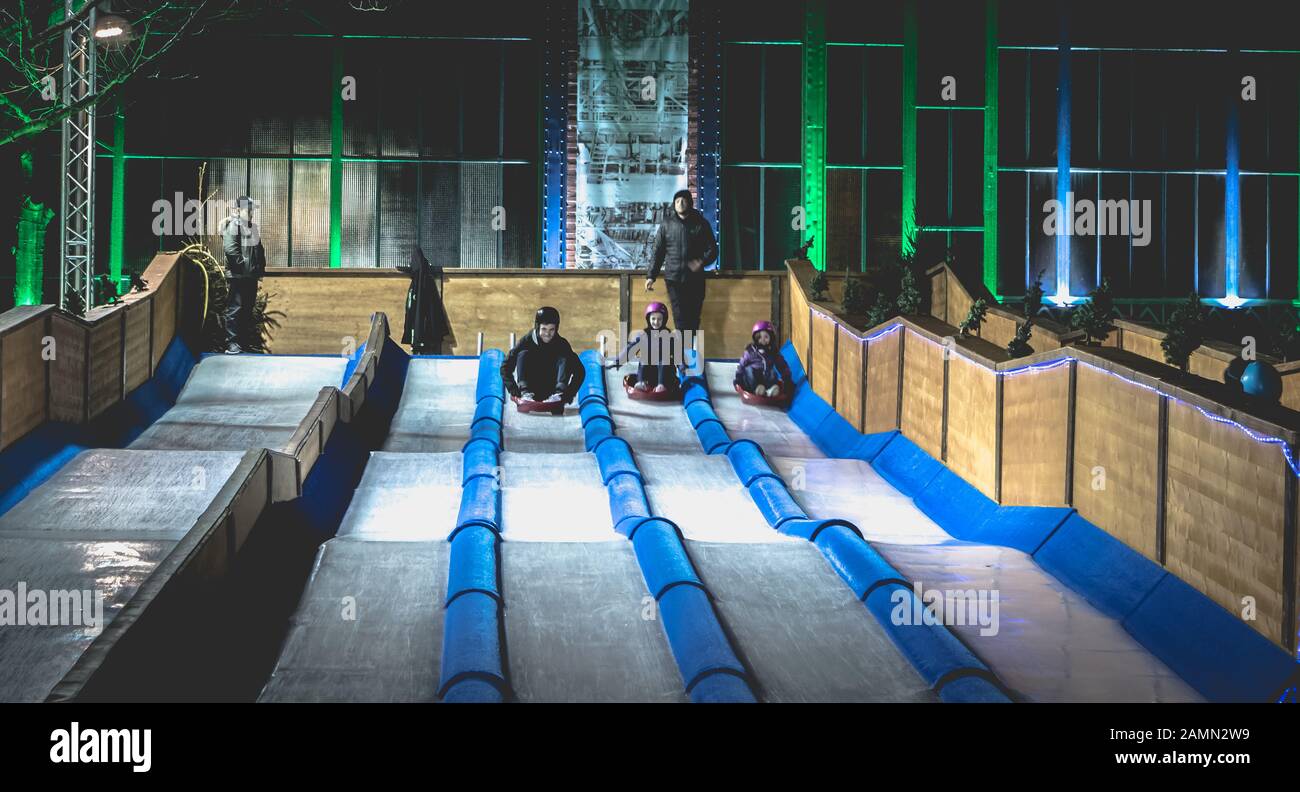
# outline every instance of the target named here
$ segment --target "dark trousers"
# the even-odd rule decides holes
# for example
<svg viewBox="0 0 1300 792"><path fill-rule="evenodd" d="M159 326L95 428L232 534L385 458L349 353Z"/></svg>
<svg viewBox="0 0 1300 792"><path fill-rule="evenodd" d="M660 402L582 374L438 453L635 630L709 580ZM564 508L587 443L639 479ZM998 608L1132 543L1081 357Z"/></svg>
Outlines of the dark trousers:
<svg viewBox="0 0 1300 792"><path fill-rule="evenodd" d="M256 300L258 281L254 278L228 278L229 290L225 316L227 348L233 344L243 347L249 344L252 330L252 318Z"/></svg>
<svg viewBox="0 0 1300 792"><path fill-rule="evenodd" d="M585 378L585 372L579 360L561 357L554 367L549 366L544 358L534 355L527 349L518 354L516 363L515 378L521 392L533 394L534 398L542 400L557 392L564 396L566 402L571 401Z"/></svg>
<svg viewBox="0 0 1300 792"><path fill-rule="evenodd" d="M670 389L679 385L675 376L675 366L670 363L653 365L643 364L638 365L637 379L652 387L661 384Z"/></svg>
<svg viewBox="0 0 1300 792"><path fill-rule="evenodd" d="M763 366L747 366L738 370L737 378L742 388L752 393L759 386L766 388L780 383L779 373L774 369L769 369L765 372Z"/></svg>
<svg viewBox="0 0 1300 792"><path fill-rule="evenodd" d="M699 331L705 292L705 274L701 273L688 273L684 281L679 282L667 281L667 289L672 311L673 324L676 329L695 333Z"/></svg>

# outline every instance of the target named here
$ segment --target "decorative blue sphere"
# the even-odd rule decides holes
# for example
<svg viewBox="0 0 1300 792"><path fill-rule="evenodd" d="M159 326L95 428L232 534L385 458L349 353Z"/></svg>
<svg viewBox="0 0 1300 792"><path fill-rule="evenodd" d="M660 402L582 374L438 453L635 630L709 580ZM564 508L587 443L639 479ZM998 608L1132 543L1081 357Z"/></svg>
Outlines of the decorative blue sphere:
<svg viewBox="0 0 1300 792"><path fill-rule="evenodd" d="M1242 374L1240 380L1243 391L1252 396L1266 401L1270 403L1275 403L1280 399L1282 388L1281 378L1276 369L1267 363L1260 361L1255 361L1248 364Z"/></svg>

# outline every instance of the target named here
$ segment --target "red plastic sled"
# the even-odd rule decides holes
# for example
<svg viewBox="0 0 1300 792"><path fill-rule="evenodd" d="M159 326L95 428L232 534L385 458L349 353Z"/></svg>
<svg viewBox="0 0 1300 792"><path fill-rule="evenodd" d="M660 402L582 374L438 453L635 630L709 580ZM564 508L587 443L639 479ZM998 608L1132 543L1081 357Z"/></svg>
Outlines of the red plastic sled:
<svg viewBox="0 0 1300 792"><path fill-rule="evenodd" d="M740 396L745 403L756 406L786 407L790 403L791 397L791 393L787 390L783 389L782 393L779 397L773 398L761 396L745 390L738 384L734 384L734 389Z"/></svg>
<svg viewBox="0 0 1300 792"><path fill-rule="evenodd" d="M655 393L651 391L640 391L635 388L636 376L628 373L623 380L623 384L628 397L635 400L663 402L668 401L678 401L681 397L680 388L670 387L662 393Z"/></svg>
<svg viewBox="0 0 1300 792"><path fill-rule="evenodd" d="M523 401L518 397L512 395L511 400L516 404L518 412L523 413L549 413L553 415L563 415L565 404L563 400L552 402L535 401L529 402Z"/></svg>

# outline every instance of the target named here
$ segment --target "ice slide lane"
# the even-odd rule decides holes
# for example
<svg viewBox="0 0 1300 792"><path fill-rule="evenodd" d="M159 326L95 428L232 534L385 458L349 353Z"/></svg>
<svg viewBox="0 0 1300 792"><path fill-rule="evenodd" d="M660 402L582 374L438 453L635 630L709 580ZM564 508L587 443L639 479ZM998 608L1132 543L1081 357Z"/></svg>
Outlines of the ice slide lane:
<svg viewBox="0 0 1300 792"><path fill-rule="evenodd" d="M773 529L724 454L705 454L682 403L631 400L621 386L621 379L633 366L608 378L610 409L618 434L629 441L645 479L645 489L652 510L673 520L681 528L688 554L752 678L758 699L771 702L929 702L938 698L891 640L889 635L833 571L812 543Z"/></svg>
<svg viewBox="0 0 1300 792"><path fill-rule="evenodd" d="M596 457L586 451L585 415L572 406L563 417L518 414L506 401L497 372L502 354L491 350L479 360L411 360L405 388L382 451L373 454L336 538L323 544L275 669L259 700L536 701L684 701L683 677L664 629L697 636L680 628L681 615L701 616L692 602L657 620L635 545L613 530L610 511L614 499ZM695 696L735 687L725 682L696 685ZM343 613L345 598L356 611Z"/></svg>
<svg viewBox="0 0 1300 792"><path fill-rule="evenodd" d="M79 454L0 518L0 588L15 590L20 581L28 591L102 591L104 625L109 624L152 575L166 564L169 554L188 538L191 528L246 461L246 451L284 443L313 404L321 387L339 384L347 362L341 358L206 357L195 366L173 406L127 449L90 449ZM92 644L99 632L90 627L21 625L0 627L0 701L42 701Z"/></svg>
<svg viewBox="0 0 1300 792"><path fill-rule="evenodd" d="M955 540L862 460L827 458L784 411L746 406L732 389L735 364L712 362L705 367L715 413L733 437L752 440L762 446L773 467L788 481L798 477L803 486L791 489L795 500L813 517L845 516L858 526L869 543L907 578L930 590L994 590L999 592L999 630L987 636L976 623L951 628L1020 698L1033 701L1197 701L1202 697L1140 644L1122 626L1043 570L1028 554L1013 548Z"/></svg>

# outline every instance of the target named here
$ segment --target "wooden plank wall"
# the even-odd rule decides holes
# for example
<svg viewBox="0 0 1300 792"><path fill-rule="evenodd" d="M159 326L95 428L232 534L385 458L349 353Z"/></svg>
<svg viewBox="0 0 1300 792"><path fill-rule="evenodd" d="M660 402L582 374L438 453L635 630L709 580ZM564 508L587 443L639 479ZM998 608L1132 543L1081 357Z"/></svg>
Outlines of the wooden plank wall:
<svg viewBox="0 0 1300 792"><path fill-rule="evenodd" d="M948 364L948 413L946 443L946 462L951 469L990 498L997 498L997 475L996 454L997 428L996 375L993 371L958 354L950 354Z"/></svg>
<svg viewBox="0 0 1300 792"><path fill-rule="evenodd" d="M1069 416L1068 410L1069 368L1063 366L1033 373L1003 377L1003 418L1004 444L1002 458L1002 503L1010 505L1064 506Z"/></svg>
<svg viewBox="0 0 1300 792"><path fill-rule="evenodd" d="M1292 475L1275 446L1258 443L1232 427L1205 419L1195 408L1172 402L1169 409L1166 503L1166 564L1168 569L1231 612L1241 612L1243 596L1255 597L1258 618L1245 622L1272 640L1282 637L1283 581L1283 537L1286 476Z"/></svg>
<svg viewBox="0 0 1300 792"><path fill-rule="evenodd" d="M653 292L645 292L643 272L564 272L481 270L447 271L444 281L444 303L451 331L443 346L443 354L476 355L478 333L482 331L484 348L507 348L510 335L531 332L534 311L541 305L552 305L562 313L561 332L578 350L597 348L599 333L609 331L616 339L625 304L629 332L643 326L644 308L651 300L671 304L663 280L656 283ZM284 313L270 346L277 355L339 352L348 336L360 342L368 331L371 312L384 311L391 319L394 340L400 339L404 324L407 277L387 270L270 270L264 283L274 309ZM750 328L759 319L779 320L772 310L773 279L770 273L725 274L709 276L700 338L706 357L738 358L750 340Z"/></svg>
<svg viewBox="0 0 1300 792"><path fill-rule="evenodd" d="M812 364L809 370L816 372L811 378L814 392L828 403L832 403L834 386L837 324L819 313L813 313L813 318L810 324L812 357Z"/></svg>
<svg viewBox="0 0 1300 792"><path fill-rule="evenodd" d="M1282 437L1294 449L1300 442L1300 417L1283 425L1269 423L1152 378L1158 367L1143 374L1121 362L1123 353L1080 348L1065 358L1046 350L1028 361L985 361L998 350L951 348L946 381L943 372L943 347L932 340L956 329L935 324L928 317L899 319L904 328L868 341L862 397L852 388L862 365L851 342L865 331L850 327L824 304L812 304L813 353L810 361L803 346L795 345L820 395L831 363L816 350L828 325L837 325L840 340L834 407L845 419L869 433L896 428L899 346L903 343L902 433L938 460L946 452L946 465L982 492L1008 505L1074 506L1084 518L1189 583L1232 613L1240 613L1242 596L1255 597L1257 617L1250 625L1279 647L1294 648L1300 579L1289 592L1284 569L1287 548L1298 555L1289 563L1300 564L1300 543L1294 539L1300 508L1293 493L1300 485L1277 444L1257 442L1238 428L1207 417L1178 399L1200 400L1201 406L1244 423L1258 434ZM808 265L791 261L790 301L797 311L804 298ZM1117 334L1125 348L1159 349L1158 338L1128 332ZM997 393L1001 376L1001 451L998 455ZM1161 391L1135 384L1132 380L1160 383ZM1024 365L1069 361L1032 371ZM945 434L943 416L945 386L948 410ZM1162 467L1161 419L1166 422ZM885 326L866 330L868 337Z"/></svg>
<svg viewBox="0 0 1300 792"><path fill-rule="evenodd" d="M125 295L119 304L91 309L84 320L59 312L52 305L17 307L0 317L0 449L5 448L47 420L82 423L101 414L151 377L161 356L175 334L180 277L177 253L160 253L141 275L151 285L147 291ZM46 338L51 339L48 362L45 358Z"/></svg>

